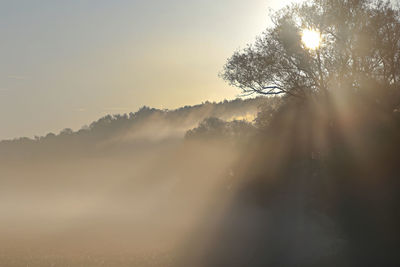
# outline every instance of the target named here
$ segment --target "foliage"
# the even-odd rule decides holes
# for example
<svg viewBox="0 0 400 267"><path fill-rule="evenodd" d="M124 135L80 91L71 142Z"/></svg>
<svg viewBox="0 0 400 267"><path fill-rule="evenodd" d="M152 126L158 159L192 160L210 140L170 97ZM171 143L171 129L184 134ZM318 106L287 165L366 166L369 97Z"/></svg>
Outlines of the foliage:
<svg viewBox="0 0 400 267"><path fill-rule="evenodd" d="M303 97L312 93L326 92L341 87L357 90L372 82L386 88L399 86L400 76L400 15L399 10L393 7L389 2L366 0L313 0L308 2L291 5L275 13L272 19L274 25L259 36L254 43L242 50L235 52L225 65L224 70L221 76L232 85L241 88L245 94L263 94L267 95L284 94ZM301 33L303 29L309 29L317 31L321 34L321 46L314 51L306 48L301 41Z"/></svg>
<svg viewBox="0 0 400 267"><path fill-rule="evenodd" d="M218 139L223 139L228 140L233 138L237 140L244 139L251 136L254 131L254 126L250 123L246 121L240 120L236 120L228 122L215 117L211 117L204 120L195 128L188 131L185 136L188 139L202 139L208 141Z"/></svg>

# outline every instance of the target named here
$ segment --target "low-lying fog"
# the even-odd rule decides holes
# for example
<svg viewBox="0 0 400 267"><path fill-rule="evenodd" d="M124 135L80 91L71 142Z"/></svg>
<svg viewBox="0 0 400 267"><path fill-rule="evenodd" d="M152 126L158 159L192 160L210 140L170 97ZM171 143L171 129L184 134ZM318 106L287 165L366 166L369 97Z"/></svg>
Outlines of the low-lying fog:
<svg viewBox="0 0 400 267"><path fill-rule="evenodd" d="M232 168L238 158L240 145L229 140L188 138L184 134L210 115L228 120L234 118L255 117L258 105L264 100L256 99L239 102L238 108L232 107L234 101L223 104L207 104L197 107L197 114L189 107L168 113L145 109L129 116L107 117L78 132L66 130L59 135L50 135L34 140L22 139L0 143L1 154L0 195L0 265L9 267L22 266L177 266L189 246L193 248L193 239L200 229L213 225L218 218L219 212L230 197L235 178ZM173 112L178 113L171 119Z"/></svg>

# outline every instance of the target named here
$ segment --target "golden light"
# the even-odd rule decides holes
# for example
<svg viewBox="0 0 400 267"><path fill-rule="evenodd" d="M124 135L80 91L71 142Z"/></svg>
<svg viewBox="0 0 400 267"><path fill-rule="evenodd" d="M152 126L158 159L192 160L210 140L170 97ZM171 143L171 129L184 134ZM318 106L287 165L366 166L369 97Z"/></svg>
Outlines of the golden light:
<svg viewBox="0 0 400 267"><path fill-rule="evenodd" d="M317 49L320 45L321 41L321 36L319 31L307 29L303 29L301 36L302 35L301 39L306 48L313 50Z"/></svg>

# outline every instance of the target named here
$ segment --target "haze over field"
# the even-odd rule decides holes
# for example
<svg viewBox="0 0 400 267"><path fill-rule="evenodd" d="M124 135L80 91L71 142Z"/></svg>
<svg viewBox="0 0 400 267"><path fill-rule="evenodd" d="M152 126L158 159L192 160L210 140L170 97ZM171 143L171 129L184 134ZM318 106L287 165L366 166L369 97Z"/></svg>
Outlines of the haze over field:
<svg viewBox="0 0 400 267"><path fill-rule="evenodd" d="M228 185L232 182L232 164L237 160L240 147L231 143L238 138L229 134L236 134L235 128L241 127L245 130L252 127L248 122L235 120L254 119L260 106L269 100L263 98L258 98L188 106L176 110L166 111L144 107L135 113L103 117L77 132L66 129L57 135L51 134L35 139L23 138L0 142L1 175L0 204L2 219L0 224L1 244L0 262L8 266L76 266L97 266L101 263L108 266L175 266L192 232L204 219L203 214L209 204L222 206L229 193ZM202 126L212 121L227 129L226 140L220 140L218 136L202 138ZM210 218L210 223L217 218Z"/></svg>
<svg viewBox="0 0 400 267"><path fill-rule="evenodd" d="M266 9L284 4L273 1L160 1L42 1L38 3L22 0L1 2L0 9L1 35L4 39L0 51L0 213L0 267L123 267L134 266L155 267L332 266L400 266L400 168L398 155L400 150L400 8L395 2L376 0L313 0L292 3L266 16ZM247 46L241 44L257 34Z"/></svg>

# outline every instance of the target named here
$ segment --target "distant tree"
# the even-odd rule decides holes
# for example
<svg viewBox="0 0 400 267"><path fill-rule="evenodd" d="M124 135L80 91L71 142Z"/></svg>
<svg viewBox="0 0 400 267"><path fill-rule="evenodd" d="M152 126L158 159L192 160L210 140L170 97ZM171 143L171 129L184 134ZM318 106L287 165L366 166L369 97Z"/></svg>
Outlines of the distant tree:
<svg viewBox="0 0 400 267"><path fill-rule="evenodd" d="M250 123L243 120L225 121L215 117L210 117L205 119L195 128L188 131L185 136L186 139L197 139L210 140L223 139L227 140L231 138L236 138L240 139L248 137L252 135L254 130L254 126Z"/></svg>
<svg viewBox="0 0 400 267"><path fill-rule="evenodd" d="M59 135L62 136L66 136L71 135L75 132L73 130L69 128L66 128L62 130Z"/></svg>
<svg viewBox="0 0 400 267"><path fill-rule="evenodd" d="M303 97L308 94L313 93L327 92L338 87L344 87L357 90L365 85L376 84L388 88L398 87L400 80L400 13L398 8L393 7L389 1L355 0L313 0L298 4L293 4L275 13L272 17L273 26L269 28L258 37L254 44L248 45L245 49L237 51L228 59L221 76L232 85L241 88L244 94L259 94L268 95L283 94ZM314 38L314 42L320 41L320 45L311 46L306 42L307 37ZM311 33L311 36L303 36Z"/></svg>
<svg viewBox="0 0 400 267"><path fill-rule="evenodd" d="M254 121L257 128L261 129L265 129L270 125L271 121L279 110L280 105L281 106L282 102L282 98L278 97L270 97L269 101L264 104L259 106L259 110L257 114L257 116Z"/></svg>
<svg viewBox="0 0 400 267"><path fill-rule="evenodd" d="M49 133L43 138L48 139L53 139L57 136L53 133Z"/></svg>

